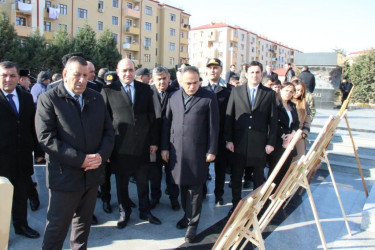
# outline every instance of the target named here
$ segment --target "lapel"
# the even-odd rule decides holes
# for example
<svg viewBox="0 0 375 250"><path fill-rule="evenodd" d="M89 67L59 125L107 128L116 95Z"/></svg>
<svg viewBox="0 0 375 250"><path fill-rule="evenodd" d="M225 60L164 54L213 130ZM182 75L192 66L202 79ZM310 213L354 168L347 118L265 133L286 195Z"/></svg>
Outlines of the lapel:
<svg viewBox="0 0 375 250"><path fill-rule="evenodd" d="M5 106L9 111L10 112L15 116L17 117L17 115L12 108L8 100L5 96L1 90L0 92L0 104ZM19 92L17 92L19 100L20 105L19 108L19 114L21 110L21 105L20 96Z"/></svg>
<svg viewBox="0 0 375 250"><path fill-rule="evenodd" d="M242 100L238 103L245 103L246 108L246 112L248 113L252 113L250 102L249 96L248 93L248 84L237 87L234 89L232 90L238 89L239 91L239 98Z"/></svg>
<svg viewBox="0 0 375 250"><path fill-rule="evenodd" d="M24 98L23 94L21 92L23 91L20 89L16 88L17 93L18 97L19 105L18 116L22 116L25 105Z"/></svg>
<svg viewBox="0 0 375 250"><path fill-rule="evenodd" d="M214 92L216 94L223 90L223 87L219 85L217 85Z"/></svg>
<svg viewBox="0 0 375 250"><path fill-rule="evenodd" d="M257 109L260 105L260 104L266 93L264 90L262 85L260 83L256 94L256 95L254 103L254 107L252 107L252 109L253 111Z"/></svg>
<svg viewBox="0 0 375 250"><path fill-rule="evenodd" d="M131 102L127 94L126 93L124 88L120 81L116 81L115 83L111 83L115 85L113 86L115 90L119 90L117 91L118 93L118 98L120 99L127 104L127 105L132 106Z"/></svg>
<svg viewBox="0 0 375 250"><path fill-rule="evenodd" d="M184 113L187 114L185 113L189 112L189 109L190 111L192 107L201 99L200 94L202 90L200 86L198 90L196 93L195 93L191 101L190 100L190 104L188 104L188 106L185 111Z"/></svg>

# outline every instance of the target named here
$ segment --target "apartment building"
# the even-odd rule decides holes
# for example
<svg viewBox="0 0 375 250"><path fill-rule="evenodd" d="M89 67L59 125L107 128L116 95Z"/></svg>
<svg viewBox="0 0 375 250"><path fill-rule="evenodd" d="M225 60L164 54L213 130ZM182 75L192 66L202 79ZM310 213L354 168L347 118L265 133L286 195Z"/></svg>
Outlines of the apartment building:
<svg viewBox="0 0 375 250"><path fill-rule="evenodd" d="M231 64L236 65L237 71L240 70L242 64L255 60L260 62L264 65L272 65L273 68L282 68L285 63L293 63L295 53L302 53L279 42L270 40L265 37L252 32L237 26L232 26L225 23L212 23L191 29L189 33L189 62L193 65L197 65L201 72L205 72L205 64L208 58L212 57L216 57L222 60L223 64L223 74L228 71Z"/></svg>
<svg viewBox="0 0 375 250"><path fill-rule="evenodd" d="M77 34L80 28L87 23L93 28L98 36L107 28L112 32L113 36L117 41L119 51L123 57L131 58L137 66L141 63L143 67L152 68L158 65L162 65L172 69L175 64L188 61L188 32L190 28L189 21L190 15L181 9L153 0L38 0L0 0L0 8L6 12L15 26L16 31L21 39L28 36L38 28L46 39L52 40L56 31L62 28L73 36Z"/></svg>

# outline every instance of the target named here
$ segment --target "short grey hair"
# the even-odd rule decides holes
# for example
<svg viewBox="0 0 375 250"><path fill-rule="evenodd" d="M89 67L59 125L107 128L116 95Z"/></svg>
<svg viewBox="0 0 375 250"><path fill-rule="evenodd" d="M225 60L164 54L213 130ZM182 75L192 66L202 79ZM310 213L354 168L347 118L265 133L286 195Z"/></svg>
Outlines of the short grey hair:
<svg viewBox="0 0 375 250"><path fill-rule="evenodd" d="M182 67L181 74L184 74L186 72L197 73L199 77L199 74L200 76L199 69L197 67L193 66L187 66L183 68Z"/></svg>
<svg viewBox="0 0 375 250"><path fill-rule="evenodd" d="M165 73L168 75L169 74L169 70L166 68L162 66L157 66L159 67L155 67L152 72L153 77L155 75L159 75Z"/></svg>

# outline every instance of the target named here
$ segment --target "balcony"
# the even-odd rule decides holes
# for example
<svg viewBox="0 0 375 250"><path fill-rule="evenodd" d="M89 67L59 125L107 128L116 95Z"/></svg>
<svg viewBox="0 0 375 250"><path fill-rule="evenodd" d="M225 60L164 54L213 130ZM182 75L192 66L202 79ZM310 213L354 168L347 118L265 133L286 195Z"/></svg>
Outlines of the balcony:
<svg viewBox="0 0 375 250"><path fill-rule="evenodd" d="M238 36L239 35L235 36L235 30L231 30L230 39L231 40L229 41L238 42Z"/></svg>
<svg viewBox="0 0 375 250"><path fill-rule="evenodd" d="M190 29L190 25L189 24L181 23L181 30L185 31L189 31Z"/></svg>
<svg viewBox="0 0 375 250"><path fill-rule="evenodd" d="M181 44L186 44L187 46L188 43L188 39L186 38L181 38L180 41Z"/></svg>
<svg viewBox="0 0 375 250"><path fill-rule="evenodd" d="M26 37L31 35L30 34L32 33L32 27L24 26L16 26L18 25L14 26L16 31L18 35L18 36L22 37Z"/></svg>
<svg viewBox="0 0 375 250"><path fill-rule="evenodd" d="M208 36L208 41L216 41L217 39L217 31L215 30L211 32L210 33Z"/></svg>
<svg viewBox="0 0 375 250"><path fill-rule="evenodd" d="M125 16L134 18L139 19L140 17L140 11L136 9L133 9L125 7L124 10L124 14Z"/></svg>
<svg viewBox="0 0 375 250"><path fill-rule="evenodd" d="M50 31L44 31L44 36L46 40L53 40L54 38L54 32Z"/></svg>
<svg viewBox="0 0 375 250"><path fill-rule="evenodd" d="M126 50L135 51L137 51L141 50L139 48L139 44L137 43L123 43L123 49Z"/></svg>
<svg viewBox="0 0 375 250"><path fill-rule="evenodd" d="M139 35L140 33L140 29L137 27L131 26L127 26L129 27L125 27L125 33L133 34L135 35Z"/></svg>
<svg viewBox="0 0 375 250"><path fill-rule="evenodd" d="M15 9L18 14L19 13L22 13L26 15L31 15L32 13L32 4L28 4L20 2L16 2L18 3L13 5L12 6L13 11ZM15 8L13 7L15 5Z"/></svg>
<svg viewBox="0 0 375 250"><path fill-rule="evenodd" d="M180 57L183 58L188 58L188 53L186 52L180 52Z"/></svg>
<svg viewBox="0 0 375 250"><path fill-rule="evenodd" d="M237 52L238 51L238 47L229 47L229 51Z"/></svg>

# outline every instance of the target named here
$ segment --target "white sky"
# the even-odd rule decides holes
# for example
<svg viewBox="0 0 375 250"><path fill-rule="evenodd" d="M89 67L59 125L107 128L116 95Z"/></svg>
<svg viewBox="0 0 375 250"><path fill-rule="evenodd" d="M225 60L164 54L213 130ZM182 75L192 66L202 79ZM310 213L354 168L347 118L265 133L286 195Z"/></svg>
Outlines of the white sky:
<svg viewBox="0 0 375 250"><path fill-rule="evenodd" d="M230 25L236 25L259 34L265 35L268 39L279 41L293 48L306 52L331 52L336 48L344 49L348 53L358 51L375 47L375 0L258 0L161 0L159 1L185 10L187 13L191 14L190 23L192 28L210 23L212 21L222 21Z"/></svg>

